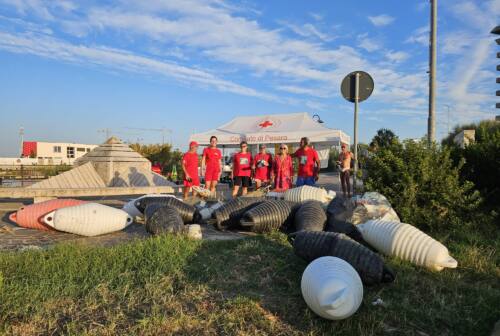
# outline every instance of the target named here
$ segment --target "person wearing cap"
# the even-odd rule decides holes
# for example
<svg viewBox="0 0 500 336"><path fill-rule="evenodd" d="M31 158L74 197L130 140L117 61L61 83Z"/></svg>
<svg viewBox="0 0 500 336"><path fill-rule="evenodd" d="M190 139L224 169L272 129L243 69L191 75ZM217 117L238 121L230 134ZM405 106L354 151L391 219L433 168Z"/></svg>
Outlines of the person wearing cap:
<svg viewBox="0 0 500 336"><path fill-rule="evenodd" d="M337 164L339 164L341 185L342 185L343 196L346 197L346 196L351 197L350 174L350 170L352 157L352 153L347 149L347 144L341 144L341 152L338 159Z"/></svg>
<svg viewBox="0 0 500 336"><path fill-rule="evenodd" d="M184 174L184 198L186 198L191 191L194 196L194 191L192 191L192 186L199 186L200 182L198 172L198 156L197 152L198 148L198 143L192 140L189 144L189 150L183 155L182 162L182 167Z"/></svg>
<svg viewBox="0 0 500 336"><path fill-rule="evenodd" d="M252 161L252 155L248 151L248 145L246 141L242 141L240 144L241 151L234 154L233 159L233 166L232 177L234 182L232 196L236 197L238 193L240 187L242 187L242 195L246 195L249 187L251 178L253 162Z"/></svg>
<svg viewBox="0 0 500 336"><path fill-rule="evenodd" d="M304 185L314 186L319 176L320 162L319 157L317 151L310 146L310 142L307 137L303 137L300 141L300 148L292 156L298 159L298 175L296 183L297 187Z"/></svg>
<svg viewBox="0 0 500 336"><path fill-rule="evenodd" d="M256 189L259 189L263 183L269 183L271 174L272 166L272 155L266 152L266 144L260 144L259 146L260 152L256 154L253 160L254 179L256 184Z"/></svg>

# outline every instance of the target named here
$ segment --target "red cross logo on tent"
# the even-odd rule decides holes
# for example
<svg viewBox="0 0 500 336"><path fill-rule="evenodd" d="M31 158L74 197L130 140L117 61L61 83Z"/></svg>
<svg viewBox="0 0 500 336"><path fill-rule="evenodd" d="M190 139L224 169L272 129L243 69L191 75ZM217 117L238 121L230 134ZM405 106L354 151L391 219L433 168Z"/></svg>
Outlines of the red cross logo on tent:
<svg viewBox="0 0 500 336"><path fill-rule="evenodd" d="M265 128L273 125L274 124L270 121L267 120L263 122L258 125L262 128Z"/></svg>

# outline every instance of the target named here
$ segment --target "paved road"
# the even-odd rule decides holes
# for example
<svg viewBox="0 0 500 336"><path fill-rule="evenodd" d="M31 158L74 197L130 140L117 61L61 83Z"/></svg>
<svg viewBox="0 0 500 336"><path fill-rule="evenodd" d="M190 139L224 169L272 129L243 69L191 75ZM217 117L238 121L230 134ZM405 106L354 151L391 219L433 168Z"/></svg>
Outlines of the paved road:
<svg viewBox="0 0 500 336"><path fill-rule="evenodd" d="M5 199L0 201L0 250L18 250L46 248L60 242L66 242L104 246L110 246L115 244L142 238L150 236L145 230L143 225L139 223L135 223L122 231L96 237L83 237L71 234L59 232L48 232L21 228L8 220L8 215L11 211L15 211L24 204L29 204L31 200L17 200ZM249 233L235 232L222 232L215 230L212 226L202 225L202 229L203 239L211 240L236 239L244 237L249 235ZM340 188L338 175L333 173L325 173L320 175L318 185L327 189L339 192ZM119 208L129 199L126 198L118 198L112 199L102 198L93 200L100 203ZM227 186L220 186L220 193L227 197L229 193Z"/></svg>

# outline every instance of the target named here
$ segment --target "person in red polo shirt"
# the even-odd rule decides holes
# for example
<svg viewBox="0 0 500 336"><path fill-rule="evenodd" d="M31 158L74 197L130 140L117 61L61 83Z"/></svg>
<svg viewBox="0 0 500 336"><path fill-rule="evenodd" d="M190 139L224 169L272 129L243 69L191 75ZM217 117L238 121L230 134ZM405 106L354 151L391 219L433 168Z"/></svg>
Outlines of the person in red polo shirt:
<svg viewBox="0 0 500 336"><path fill-rule="evenodd" d="M308 137L302 137L300 143L300 148L294 153L293 157L298 159L298 175L296 183L297 187L304 185L314 186L318 178L320 166L320 162L318 154L314 149L310 147L310 143Z"/></svg>
<svg viewBox="0 0 500 336"><path fill-rule="evenodd" d="M184 174L184 198L186 198L191 191L194 196L194 191L192 191L192 186L199 186L200 182L198 174L198 156L197 152L198 148L198 143L192 140L189 145L189 150L183 155L182 162L182 167Z"/></svg>
<svg viewBox="0 0 500 336"><path fill-rule="evenodd" d="M272 169L272 155L266 152L266 145L264 144L259 145L260 153L256 154L253 160L254 177L256 185L256 189L259 189L263 183L269 183Z"/></svg>
<svg viewBox="0 0 500 336"><path fill-rule="evenodd" d="M202 159L202 171L205 170L205 178L206 188L210 190L213 195L220 177L221 171L221 161L222 155L221 151L217 147L217 137L213 135L210 139L210 145L203 150Z"/></svg>
<svg viewBox="0 0 500 336"><path fill-rule="evenodd" d="M234 154L233 159L233 168L232 175L234 182L232 196L236 197L238 193L240 187L242 187L242 195L246 195L250 184L252 169L253 162L251 153L248 152L248 146L246 141L242 141L240 144L241 151Z"/></svg>

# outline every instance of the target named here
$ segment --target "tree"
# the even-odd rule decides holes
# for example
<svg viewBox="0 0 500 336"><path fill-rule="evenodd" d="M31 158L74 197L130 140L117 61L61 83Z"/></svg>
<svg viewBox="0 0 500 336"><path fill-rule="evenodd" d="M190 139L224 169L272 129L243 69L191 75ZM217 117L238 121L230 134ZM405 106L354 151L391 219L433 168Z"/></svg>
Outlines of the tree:
<svg viewBox="0 0 500 336"><path fill-rule="evenodd" d="M384 128L377 130L377 133L372 140L370 144L370 147L373 151L377 151L378 149L388 147L400 142L398 138L393 131Z"/></svg>
<svg viewBox="0 0 500 336"><path fill-rule="evenodd" d="M171 172L174 166L175 166L178 172L182 170L181 166L182 154L178 149L173 151L171 144L167 144L159 145L161 144L142 145L138 143L129 145L131 148L139 153L145 157L153 163L158 162L163 168L162 172L164 173Z"/></svg>

